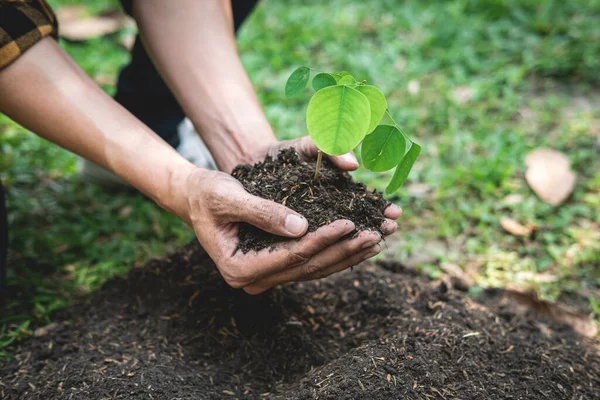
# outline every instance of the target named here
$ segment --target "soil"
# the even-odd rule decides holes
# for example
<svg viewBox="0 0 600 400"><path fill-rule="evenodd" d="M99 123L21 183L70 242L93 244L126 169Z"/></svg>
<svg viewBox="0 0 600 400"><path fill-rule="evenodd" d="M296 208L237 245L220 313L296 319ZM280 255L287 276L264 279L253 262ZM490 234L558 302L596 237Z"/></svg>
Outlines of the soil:
<svg viewBox="0 0 600 400"><path fill-rule="evenodd" d="M0 397L7 399L426 399L600 399L600 359L598 343L577 336L568 327L541 320L529 314L515 313L514 308L496 300L493 293L479 304L441 281L430 281L393 263L367 264L320 281L287 285L255 298L226 286L208 256L195 243L170 257L133 269L126 277L113 279L93 295L83 299L66 314L58 315L54 324L37 330L34 337L6 349L15 358L0 362Z"/></svg>
<svg viewBox="0 0 600 400"><path fill-rule="evenodd" d="M302 162L294 148L280 151L276 159L269 156L262 162L252 165L238 165L231 174L242 183L247 191L254 195L282 204L298 212L308 219L309 227L307 231L311 232L338 219L349 219L355 223L355 230L350 236L361 230L381 231L381 225L385 219L383 212L389 204L377 191L368 191L364 184L353 181L350 175L335 168L329 160L323 160L318 179L314 180L316 161ZM264 248L271 248L276 244L287 239L265 232L249 224L242 224L238 235L240 239L239 249L245 253L251 250L260 250Z"/></svg>

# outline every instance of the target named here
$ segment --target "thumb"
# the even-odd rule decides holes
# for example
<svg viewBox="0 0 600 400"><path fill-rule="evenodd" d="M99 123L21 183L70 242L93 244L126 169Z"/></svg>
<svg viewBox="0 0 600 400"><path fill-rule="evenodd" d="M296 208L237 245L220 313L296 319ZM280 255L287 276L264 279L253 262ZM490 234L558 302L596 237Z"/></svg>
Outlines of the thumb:
<svg viewBox="0 0 600 400"><path fill-rule="evenodd" d="M288 142L290 146L294 146L300 155L306 159L315 159L318 153L318 149L317 147L309 136L305 136ZM347 153L339 156L327 156L339 169L346 171L351 171L356 170L359 166L359 164L354 153L351 151Z"/></svg>
<svg viewBox="0 0 600 400"><path fill-rule="evenodd" d="M275 202L258 197L245 192L240 200L233 205L232 209L232 213L235 218L236 222L246 222L272 234L288 237L300 237L308 230L308 221L300 214L286 207Z"/></svg>

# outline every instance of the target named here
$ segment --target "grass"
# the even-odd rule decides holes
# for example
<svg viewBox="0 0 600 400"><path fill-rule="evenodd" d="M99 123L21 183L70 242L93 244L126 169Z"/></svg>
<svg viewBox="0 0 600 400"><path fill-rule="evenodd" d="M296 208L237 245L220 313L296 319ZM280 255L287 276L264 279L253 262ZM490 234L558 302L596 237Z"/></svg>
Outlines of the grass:
<svg viewBox="0 0 600 400"><path fill-rule="evenodd" d="M387 255L404 260L427 255L418 266L437 276L441 264L456 264L474 277L478 286L503 286L511 283L534 288L542 297L552 300L574 295L587 299L590 312L599 318L600 266L600 160L596 142L600 134L600 97L597 93L600 64L600 1L453 0L445 2L412 0L367 2L338 0L332 2L265 0L241 32L238 48L268 117L281 140L305 134L304 113L307 99L286 100L282 93L289 71L302 64L327 70L347 70L380 86L398 123L424 148L407 185L391 199L404 207L398 240L389 240ZM50 322L52 311L67 306L74 296L95 290L103 282L154 256L163 255L194 237L190 229L136 193L109 193L77 180L76 157L48 143L0 116L0 174L8 189L12 254L16 267L9 271L8 298L4 307L0 348L31 333L33 328ZM578 176L577 187L567 203L555 208L541 202L524 182L524 157L531 149L548 146L567 153ZM80 43L62 43L89 75L105 83L128 59L127 51L120 46L121 33ZM536 236L525 239L513 237L502 230L499 220L504 216L539 226ZM373 187L383 189L390 176L360 170L355 177ZM115 1L86 1L92 14L116 5ZM55 8L81 1L53 0ZM516 193L521 200L513 204L503 199ZM102 87L112 94L114 87L109 84Z"/></svg>

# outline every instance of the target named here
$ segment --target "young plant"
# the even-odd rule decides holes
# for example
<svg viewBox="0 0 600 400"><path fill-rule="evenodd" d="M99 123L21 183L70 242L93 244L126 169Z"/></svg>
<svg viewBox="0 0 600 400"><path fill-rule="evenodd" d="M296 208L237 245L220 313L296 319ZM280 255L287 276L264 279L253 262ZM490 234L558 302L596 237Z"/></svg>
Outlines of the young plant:
<svg viewBox="0 0 600 400"><path fill-rule="evenodd" d="M385 190L385 194L391 194L400 188L405 181L421 150L420 146L409 138L395 122L388 111L385 96L378 88L363 81L358 82L349 72L326 73L307 67L299 67L291 75L286 84L285 91L286 97L293 98L301 94L308 85L313 71L317 72L312 81L312 86L315 92L309 102L306 118L309 135L319 150L315 175L317 180L323 153L330 155L340 155L353 151L362 141L361 156L364 167L375 172L382 172L396 168L393 177ZM385 114L392 123L380 124Z"/></svg>

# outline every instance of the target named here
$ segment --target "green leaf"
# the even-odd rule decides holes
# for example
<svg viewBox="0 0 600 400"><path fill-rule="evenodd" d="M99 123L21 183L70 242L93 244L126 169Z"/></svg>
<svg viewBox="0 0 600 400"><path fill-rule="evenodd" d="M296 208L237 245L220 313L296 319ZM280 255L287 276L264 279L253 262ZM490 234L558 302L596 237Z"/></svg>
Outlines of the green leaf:
<svg viewBox="0 0 600 400"><path fill-rule="evenodd" d="M285 90L285 94L287 98L292 98L297 96L305 89L308 84L310 77L310 69L307 67L299 67L291 74L286 83Z"/></svg>
<svg viewBox="0 0 600 400"><path fill-rule="evenodd" d="M385 194L390 194L394 192L400 188L406 180L415 162L421 151L421 147L416 143L413 142L410 148L396 169L391 181L385 190Z"/></svg>
<svg viewBox="0 0 600 400"><path fill-rule="evenodd" d="M356 79L351 75L350 74L342 76L338 82L338 85L352 85L356 84Z"/></svg>
<svg viewBox="0 0 600 400"><path fill-rule="evenodd" d="M374 86L370 85L363 85L361 86L357 86L356 89L366 96L369 101L371 109L371 113L370 124L368 129L368 133L372 132L377 126L383 117L387 108L387 102L384 95L381 90Z"/></svg>
<svg viewBox="0 0 600 400"><path fill-rule="evenodd" d="M368 99L355 89L345 86L330 86L316 92L309 103L307 111L307 125L309 134L318 148L325 153L331 155L342 155L354 149L365 137L369 122L370 114L370 107Z"/></svg>
<svg viewBox="0 0 600 400"><path fill-rule="evenodd" d="M327 73L319 73L313 78L312 85L314 90L317 91L326 87L333 86L335 86L337 83L336 79L331 75Z"/></svg>
<svg viewBox="0 0 600 400"><path fill-rule="evenodd" d="M340 79L345 76L350 75L350 73L346 71L342 71L342 72L331 73L331 74L336 80L336 82L339 82Z"/></svg>
<svg viewBox="0 0 600 400"><path fill-rule="evenodd" d="M401 161L405 154L407 145L405 137L397 127L389 125L379 125L371 134L367 135L362 144L361 157L365 167L374 172L381 172L389 170L395 167Z"/></svg>

